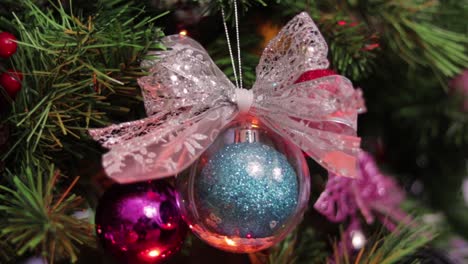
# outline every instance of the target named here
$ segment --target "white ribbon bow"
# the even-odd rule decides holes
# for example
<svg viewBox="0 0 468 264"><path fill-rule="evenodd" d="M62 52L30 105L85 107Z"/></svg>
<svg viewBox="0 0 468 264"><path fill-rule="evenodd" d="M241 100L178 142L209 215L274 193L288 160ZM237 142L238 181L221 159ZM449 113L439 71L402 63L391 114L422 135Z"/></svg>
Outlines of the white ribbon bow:
<svg viewBox="0 0 468 264"><path fill-rule="evenodd" d="M291 20L266 47L256 69L257 79L251 91L236 88L215 64L201 45L189 37L174 35L163 38L162 42L169 50L157 53L157 60L143 62L143 66L150 67L150 74L138 80L143 92L145 106L148 117L141 120L123 123L100 129L91 129L90 134L105 147L111 150L103 156L103 166L110 177L121 183L153 179L175 175L188 167L206 150L224 128L242 112L256 117L262 123L300 148L328 170L339 175L352 177L356 175L356 158L359 151L360 138L356 137L356 127L357 115L363 106L359 91L353 89L351 82L343 76L333 75L298 83L298 78L306 71L328 68L327 45L312 19L305 13L301 13Z"/></svg>

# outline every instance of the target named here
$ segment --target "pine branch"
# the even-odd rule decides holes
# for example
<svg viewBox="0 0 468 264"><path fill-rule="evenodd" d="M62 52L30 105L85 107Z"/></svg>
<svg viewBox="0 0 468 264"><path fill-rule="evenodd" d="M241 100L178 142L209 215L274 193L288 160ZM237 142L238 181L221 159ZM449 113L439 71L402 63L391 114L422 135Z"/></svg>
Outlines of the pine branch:
<svg viewBox="0 0 468 264"><path fill-rule="evenodd" d="M434 17L436 17L441 4L437 1L428 0L406 1L380 0L368 1L362 0L358 4L365 14L367 21L372 21L374 27L378 29L388 47L392 50L393 54L397 55L411 65L416 66L428 67L433 69L435 73L444 76L453 76L468 66L468 56L466 53L466 47L468 43L468 39L467 35L442 28L436 24Z"/></svg>
<svg viewBox="0 0 468 264"><path fill-rule="evenodd" d="M158 17L142 17L143 10L122 0L114 1L105 1L93 15L88 17L71 15L60 3L49 2L53 8L44 11L30 0L22 2L28 11L21 16L14 14L16 27L18 31L19 49L13 58L12 65L24 74L25 79L22 83L22 90L12 107L8 121L16 128L13 137L17 140L6 156L17 153L16 159L21 159L21 153L35 153L51 157L58 151L62 151L67 144L75 147L66 150L80 157L86 147L87 129L91 126L102 126L109 123L109 116L113 113L127 113L141 105L141 97L136 78L145 74L139 67L139 61L149 50L161 48L159 43L154 41L163 34L153 23Z"/></svg>
<svg viewBox="0 0 468 264"><path fill-rule="evenodd" d="M297 230L283 242L275 248L273 254L270 254L268 263L272 264L289 263L299 264L316 263L324 263L328 255L325 241L318 236L317 231L310 227L307 227L303 225L301 230Z"/></svg>
<svg viewBox="0 0 468 264"><path fill-rule="evenodd" d="M319 25L329 44L332 56L332 64L340 71L356 80L369 76L372 71L379 53L374 49L377 45L386 47L390 50L383 50L387 55L403 59L407 63L416 67L429 67L442 78L446 76L453 76L468 66L468 56L465 51L468 41L466 23L462 24L461 18L454 22L462 25L454 27L452 22L448 27L446 20L442 22L441 17L459 18L468 16L468 8L458 1L448 4L430 0L397 1L393 0L363 0L349 1L345 0L327 1L300 1L279 0L275 1L283 8L275 9L278 16L290 16L304 10L309 11ZM337 30L323 25L324 19L348 22L358 25L357 30ZM375 38L379 36L379 43Z"/></svg>
<svg viewBox="0 0 468 264"><path fill-rule="evenodd" d="M51 260L66 258L76 262L78 245L92 245L94 241L90 225L69 215L80 208L82 200L74 195L68 195L76 180L59 194L62 185L57 182L58 174L53 174L53 166L47 165L52 161L68 171L90 151L96 151L88 140L86 128L105 125L122 113L127 114L142 106L139 88L135 79L145 74L139 67L139 61L151 50L161 48L156 39L162 36L161 31L153 25L157 17L143 17L144 11L136 4L123 0L99 1L93 13L85 15L79 10L62 6L60 1L49 3L47 8L40 7L31 0L22 1L24 11L13 15L19 43L18 52L11 58L11 64L25 76L20 93L12 103L11 112L1 118L12 127L11 147L3 158L9 158L9 169L15 173L5 175L10 187L0 186L4 193L0 195L1 207L5 221L1 223L3 238L16 248L18 255L39 254Z"/></svg>
<svg viewBox="0 0 468 264"><path fill-rule="evenodd" d="M341 250L336 243L333 248L334 252L329 253L323 240L321 240L314 229L310 227L302 227L306 230L297 230L276 246L267 252L254 253L250 255L250 259L253 264L279 264L324 263L347 264L362 264L381 263L390 264L395 263L415 253L434 238L431 234L432 228L428 226L417 226L413 225L407 226L401 226L393 232L384 234L380 231L368 238L367 246L358 252L350 254L349 253L341 254Z"/></svg>
<svg viewBox="0 0 468 264"><path fill-rule="evenodd" d="M0 263L12 263L13 259L14 261L15 251L12 245L7 242L2 240L1 242L0 240ZM1 225L2 225L1 221L0 224Z"/></svg>
<svg viewBox="0 0 468 264"><path fill-rule="evenodd" d="M2 192L0 196L0 208L4 221L0 222L1 230L1 236L5 241L14 245L19 256L29 253L38 254L46 258L52 263L57 259L68 258L73 262L77 261L78 245L94 246L92 227L87 220L80 220L70 215L79 209L83 202L81 198L69 193L77 179L62 193L56 193L54 190L61 174L51 165L37 163L31 166L25 167L21 175L8 175L12 180L12 187L0 185Z"/></svg>
<svg viewBox="0 0 468 264"><path fill-rule="evenodd" d="M323 13L315 8L311 10L311 14L329 44L331 65L339 72L354 80L358 80L369 76L375 68L375 60L380 49L377 36L371 32L361 23L356 22L350 17L341 11L335 10L329 13ZM257 30L251 30L259 26L256 19L251 17L246 13L241 19L241 43L243 71L247 88L255 82L255 68L258 63L259 55L248 51L258 50L258 46L259 38ZM210 55L215 58L215 62L233 81L233 73L229 56L227 52L227 44L224 36L221 36L209 46ZM287 2L282 6L273 6L273 13L281 12L281 16L294 15L304 10L306 3L299 1L292 3ZM275 27L278 22L273 19L272 23ZM278 29L282 26L278 24Z"/></svg>
<svg viewBox="0 0 468 264"><path fill-rule="evenodd" d="M318 26L326 39L328 40L330 52L330 59L332 66L340 73L355 81L368 77L375 69L377 56L380 50L380 44L378 35L369 31L364 23L356 21L351 17L341 11L337 10L333 13L317 15Z"/></svg>
<svg viewBox="0 0 468 264"><path fill-rule="evenodd" d="M373 263L386 264L395 264L397 263L406 257L417 252L420 248L424 246L432 240L431 229L429 226L415 225L401 226L389 234L382 236L380 234L376 234L368 240L368 242L366 246L354 255L345 254L341 255L336 252L339 246L335 245L335 253L332 254L332 259L335 264L369 264Z"/></svg>

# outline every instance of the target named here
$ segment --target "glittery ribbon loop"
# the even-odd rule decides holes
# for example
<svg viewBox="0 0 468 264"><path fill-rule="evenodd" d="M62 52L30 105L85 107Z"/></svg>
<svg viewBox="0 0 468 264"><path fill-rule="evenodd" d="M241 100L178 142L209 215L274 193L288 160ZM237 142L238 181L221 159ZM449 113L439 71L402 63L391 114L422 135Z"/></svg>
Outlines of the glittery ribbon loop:
<svg viewBox="0 0 468 264"><path fill-rule="evenodd" d="M289 22L264 50L256 70L257 79L251 90L237 89L215 64L201 45L189 37L174 35L163 38L162 43L169 49L155 53L159 59L142 61L142 66L149 68L150 74L137 80L141 87L148 117L144 119L110 126L106 128L90 130L91 136L110 151L103 156L103 165L108 175L120 183L160 178L177 174L194 162L210 145L216 138L220 131L241 113L247 113L256 117L261 122L296 145L328 170L342 176L355 177L357 156L360 140L356 135L357 112L362 108L362 99L358 90L354 90L350 81L343 76L333 75L297 83L300 76L307 71L328 68L327 45L313 21L306 13L301 13Z"/></svg>

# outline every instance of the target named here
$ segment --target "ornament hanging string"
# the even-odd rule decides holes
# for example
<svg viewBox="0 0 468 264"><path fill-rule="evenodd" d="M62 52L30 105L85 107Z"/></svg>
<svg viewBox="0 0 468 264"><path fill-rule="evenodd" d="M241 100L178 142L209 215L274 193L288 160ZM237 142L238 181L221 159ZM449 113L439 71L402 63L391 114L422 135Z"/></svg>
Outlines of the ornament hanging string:
<svg viewBox="0 0 468 264"><path fill-rule="evenodd" d="M239 82L238 80L236 67L233 55L230 39L226 22L226 18L224 8L221 9L221 10L224 28L225 30L225 34L227 41L228 48L231 60L233 71L234 76L235 80L236 88L239 88Z"/></svg>
<svg viewBox="0 0 468 264"><path fill-rule="evenodd" d="M239 22L238 15L237 0L233 0L234 8L234 19L236 35L236 39L238 60L238 68L236 71L236 65L234 57L230 40L229 32L226 21L226 17L224 7L221 7L221 11L225 33L227 43L234 75L236 86L235 95L238 107L241 113L248 113L248 112L253 104L254 96L252 91L243 88L242 71L241 52L240 45ZM237 76L237 70L239 74L239 79Z"/></svg>
<svg viewBox="0 0 468 264"><path fill-rule="evenodd" d="M224 7L221 7L221 11L223 22L223 26L224 26L227 43L233 69L237 89L241 89L243 88L242 77L242 73L241 54L240 45L239 24L238 15L237 0L233 0L234 6L234 19L236 34L237 51L238 59L239 80L238 81L236 68L235 63L235 61L232 50L229 34L228 28L226 22L226 17L224 9Z"/></svg>

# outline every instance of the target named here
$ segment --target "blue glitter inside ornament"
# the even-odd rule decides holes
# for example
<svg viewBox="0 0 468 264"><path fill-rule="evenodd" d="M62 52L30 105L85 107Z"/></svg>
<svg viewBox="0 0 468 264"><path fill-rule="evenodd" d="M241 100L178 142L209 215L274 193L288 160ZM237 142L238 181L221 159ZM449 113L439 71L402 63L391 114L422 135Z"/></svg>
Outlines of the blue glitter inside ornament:
<svg viewBox="0 0 468 264"><path fill-rule="evenodd" d="M204 223L214 232L222 235L252 238L263 238L273 236L276 231L284 226L288 219L295 211L298 199L298 181L295 170L289 163L285 156L270 146L258 142L252 143L245 142L228 145L221 149L210 158L203 168L195 183L194 193L199 215Z"/></svg>

